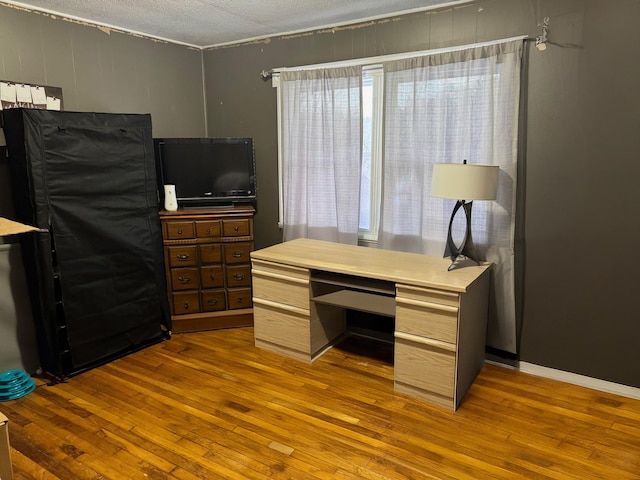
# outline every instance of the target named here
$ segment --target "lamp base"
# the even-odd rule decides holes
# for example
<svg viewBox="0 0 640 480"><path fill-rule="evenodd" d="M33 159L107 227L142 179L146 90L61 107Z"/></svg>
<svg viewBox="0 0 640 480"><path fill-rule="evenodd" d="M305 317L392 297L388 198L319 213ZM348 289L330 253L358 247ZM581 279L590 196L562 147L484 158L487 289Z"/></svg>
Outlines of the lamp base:
<svg viewBox="0 0 640 480"><path fill-rule="evenodd" d="M450 271L456 268L468 267L470 262L476 265L481 265L473 242L471 232L471 221L472 201L468 202L464 200L458 200L453 210L449 224L448 233L444 257L450 257L452 262L448 269ZM452 229L454 218L460 208L464 209L466 220L466 226L465 233L461 245L457 246L453 240Z"/></svg>

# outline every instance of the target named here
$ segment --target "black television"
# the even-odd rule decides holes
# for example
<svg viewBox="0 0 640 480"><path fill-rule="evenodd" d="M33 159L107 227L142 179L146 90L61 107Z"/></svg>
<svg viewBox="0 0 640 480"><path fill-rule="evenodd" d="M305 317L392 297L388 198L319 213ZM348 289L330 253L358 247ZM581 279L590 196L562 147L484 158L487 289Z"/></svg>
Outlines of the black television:
<svg viewBox="0 0 640 480"><path fill-rule="evenodd" d="M201 207L239 204L255 204L256 194L255 160L253 138L225 137L223 138L154 138L154 144L158 175L160 197L163 201L164 191L163 185L174 184L179 207Z"/></svg>

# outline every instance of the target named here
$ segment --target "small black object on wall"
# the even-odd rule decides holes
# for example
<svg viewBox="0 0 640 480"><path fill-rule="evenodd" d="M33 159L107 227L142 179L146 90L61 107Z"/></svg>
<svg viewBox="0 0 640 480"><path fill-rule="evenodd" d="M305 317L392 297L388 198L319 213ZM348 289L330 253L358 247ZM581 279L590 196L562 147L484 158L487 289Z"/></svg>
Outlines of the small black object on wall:
<svg viewBox="0 0 640 480"><path fill-rule="evenodd" d="M22 248L43 370L59 378L66 378L167 338L171 329L166 288L150 115L67 112L27 109L12 109L4 111L4 124L17 220L49 231L26 236Z"/></svg>

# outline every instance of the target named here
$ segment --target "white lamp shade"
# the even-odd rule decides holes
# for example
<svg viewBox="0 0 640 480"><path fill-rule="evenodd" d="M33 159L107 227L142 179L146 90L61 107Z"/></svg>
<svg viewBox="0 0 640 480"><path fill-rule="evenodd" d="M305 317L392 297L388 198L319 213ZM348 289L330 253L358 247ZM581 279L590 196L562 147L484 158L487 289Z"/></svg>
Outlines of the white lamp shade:
<svg viewBox="0 0 640 480"><path fill-rule="evenodd" d="M490 165L450 164L445 164L439 163L434 165L431 194L433 196L443 198L461 200L494 200L496 197L498 181L499 167Z"/></svg>

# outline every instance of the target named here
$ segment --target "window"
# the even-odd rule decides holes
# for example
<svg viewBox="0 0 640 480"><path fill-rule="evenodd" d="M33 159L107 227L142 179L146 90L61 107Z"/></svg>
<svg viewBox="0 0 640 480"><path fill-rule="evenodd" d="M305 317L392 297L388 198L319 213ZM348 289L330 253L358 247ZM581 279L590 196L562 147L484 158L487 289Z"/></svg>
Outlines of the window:
<svg viewBox="0 0 640 480"><path fill-rule="evenodd" d="M283 240L302 237L349 243L369 242L380 248L442 256L448 224L454 201L431 197L430 190L433 163L488 163L500 167L497 201L474 204L473 224L474 240L478 253L494 264L495 320L490 320L488 331L489 345L515 354L514 239L518 115L523 37L434 51L280 70L278 97L279 164L281 179ZM312 80L330 102L321 114L306 115L299 103L303 100L295 83L304 77L309 87ZM349 108L343 112L337 109L337 88L346 89ZM325 214L320 224L311 216L320 210ZM312 170L322 171L321 175L309 175Z"/></svg>

